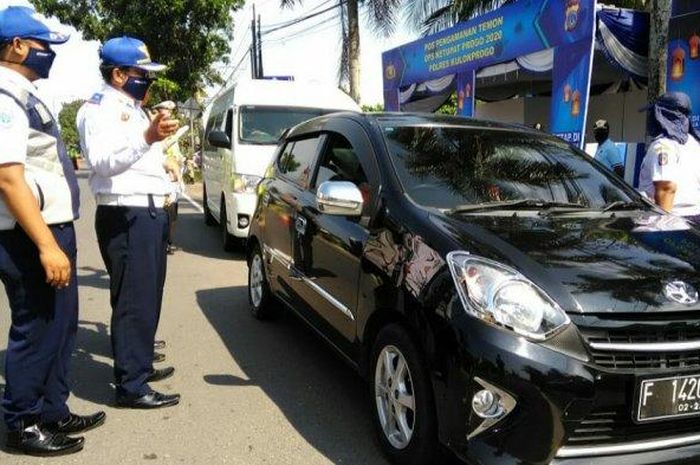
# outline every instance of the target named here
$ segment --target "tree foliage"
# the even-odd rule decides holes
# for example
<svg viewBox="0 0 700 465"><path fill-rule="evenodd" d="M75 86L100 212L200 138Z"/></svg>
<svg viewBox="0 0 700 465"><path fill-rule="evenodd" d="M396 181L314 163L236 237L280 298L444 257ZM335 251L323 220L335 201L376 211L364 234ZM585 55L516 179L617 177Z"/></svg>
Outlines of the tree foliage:
<svg viewBox="0 0 700 465"><path fill-rule="evenodd" d="M156 84L155 93L183 100L208 84L222 83L222 78L211 65L218 61L226 62L233 31L232 13L243 5L244 0L151 0L143 1L121 0L33 0L35 7L44 14L56 16L63 22L74 26L83 33L86 39L104 41L110 38L125 35L137 37L146 43L154 60L170 66Z"/></svg>
<svg viewBox="0 0 700 465"><path fill-rule="evenodd" d="M64 105L59 115L59 122L61 137L71 157L74 158L79 154L80 150L79 136L77 131L76 122L76 116L79 109L83 103L80 99Z"/></svg>

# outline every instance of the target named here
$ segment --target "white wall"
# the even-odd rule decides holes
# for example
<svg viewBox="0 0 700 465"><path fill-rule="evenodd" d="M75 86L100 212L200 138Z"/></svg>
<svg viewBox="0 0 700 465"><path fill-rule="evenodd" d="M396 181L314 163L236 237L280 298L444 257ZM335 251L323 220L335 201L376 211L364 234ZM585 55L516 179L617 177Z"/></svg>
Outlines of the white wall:
<svg viewBox="0 0 700 465"><path fill-rule="evenodd" d="M639 143L645 141L646 114L638 111L646 104L647 92L643 90L624 93L598 95L591 98L589 103L586 136L586 141L594 142L591 129L594 122L600 119L607 119L611 127L611 136L614 141L619 142ZM490 103L481 103L476 105L476 118L485 119L503 122L523 124L531 126L538 122L543 124L545 130L549 130L550 97L534 97L536 98L514 99Z"/></svg>

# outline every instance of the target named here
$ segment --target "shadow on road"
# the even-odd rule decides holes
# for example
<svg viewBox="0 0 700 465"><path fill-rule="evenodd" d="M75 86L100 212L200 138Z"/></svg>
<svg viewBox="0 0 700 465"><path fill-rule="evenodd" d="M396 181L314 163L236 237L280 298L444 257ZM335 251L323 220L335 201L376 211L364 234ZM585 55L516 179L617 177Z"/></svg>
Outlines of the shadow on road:
<svg viewBox="0 0 700 465"><path fill-rule="evenodd" d="M242 249L233 253L224 252L222 244L222 234L220 226L206 226L202 214L196 211L190 206L181 201L176 228L174 244L185 252L205 257L227 260L231 259L244 260L244 255Z"/></svg>
<svg viewBox="0 0 700 465"><path fill-rule="evenodd" d="M386 464L374 440L365 385L361 378L338 357L298 319L284 311L272 322L259 322L249 315L246 289L241 286L197 291L197 301L202 311L225 344L232 357L244 372L249 381L230 374L211 374L204 377L205 382L219 386L232 388L257 384L280 409L295 429L314 447L334 463Z"/></svg>
<svg viewBox="0 0 700 465"><path fill-rule="evenodd" d="M87 266L78 267L78 283L80 288L85 287L93 287L99 289L104 289L109 290L110 284L109 276L106 270Z"/></svg>

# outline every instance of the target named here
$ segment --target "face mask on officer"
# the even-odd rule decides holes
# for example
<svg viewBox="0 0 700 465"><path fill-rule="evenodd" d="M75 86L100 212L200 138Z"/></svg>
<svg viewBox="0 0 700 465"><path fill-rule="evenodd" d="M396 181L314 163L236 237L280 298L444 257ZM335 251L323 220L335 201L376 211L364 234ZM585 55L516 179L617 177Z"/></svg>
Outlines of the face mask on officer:
<svg viewBox="0 0 700 465"><path fill-rule="evenodd" d="M153 80L146 76L137 76L127 75L127 81L122 85L121 89L135 100L142 101L145 99Z"/></svg>
<svg viewBox="0 0 700 465"><path fill-rule="evenodd" d="M27 55L22 62L18 62L7 60L2 60L10 63L21 64L35 73L39 78L44 79L48 78L54 61L57 54L47 45L44 45L44 49L35 48L31 43L27 43L29 50Z"/></svg>

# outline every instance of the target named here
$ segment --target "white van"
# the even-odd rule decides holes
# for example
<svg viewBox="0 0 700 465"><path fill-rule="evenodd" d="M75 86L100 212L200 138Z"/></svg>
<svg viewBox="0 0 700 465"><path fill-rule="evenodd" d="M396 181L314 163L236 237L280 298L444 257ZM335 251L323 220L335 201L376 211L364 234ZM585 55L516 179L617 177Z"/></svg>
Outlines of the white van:
<svg viewBox="0 0 700 465"><path fill-rule="evenodd" d="M231 250L248 235L249 224L256 206L256 188L273 158L279 138L285 130L311 118L336 111L361 111L358 105L348 96L338 89L315 84L307 84L290 81L264 80L252 80L239 83L218 97L212 104L206 121L202 152L205 221L209 226L219 223L222 227L224 249Z"/></svg>

